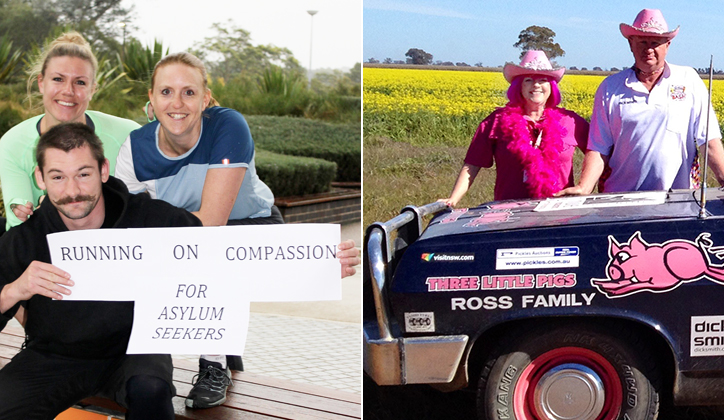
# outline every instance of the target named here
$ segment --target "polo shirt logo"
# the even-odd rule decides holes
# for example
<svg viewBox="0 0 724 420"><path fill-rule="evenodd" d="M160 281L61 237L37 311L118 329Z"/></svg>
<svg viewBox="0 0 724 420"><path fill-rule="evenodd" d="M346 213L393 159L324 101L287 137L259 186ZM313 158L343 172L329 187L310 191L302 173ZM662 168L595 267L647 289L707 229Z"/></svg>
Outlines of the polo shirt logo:
<svg viewBox="0 0 724 420"><path fill-rule="evenodd" d="M686 97L686 87L682 85L675 85L670 87L670 96L672 100L677 101L683 101Z"/></svg>

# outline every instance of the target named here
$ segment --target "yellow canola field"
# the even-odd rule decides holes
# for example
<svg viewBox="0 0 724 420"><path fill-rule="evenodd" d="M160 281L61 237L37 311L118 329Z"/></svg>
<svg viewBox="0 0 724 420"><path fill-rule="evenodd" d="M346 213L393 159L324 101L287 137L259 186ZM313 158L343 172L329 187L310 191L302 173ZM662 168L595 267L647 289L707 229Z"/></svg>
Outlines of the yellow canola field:
<svg viewBox="0 0 724 420"><path fill-rule="evenodd" d="M364 68L364 85L363 98L365 117L389 114L412 114L420 112L432 113L442 117L475 117L482 119L496 108L505 105L508 85L501 72L453 71L403 69ZM586 119L590 119L595 91L605 76L585 75L565 75L559 85L563 99L561 106L574 111ZM715 80L712 102L720 123L724 123L724 80Z"/></svg>
<svg viewBox="0 0 724 420"><path fill-rule="evenodd" d="M505 96L507 84L501 73L429 70L387 69L364 68L364 82L363 101L365 113L413 113L425 111L448 116L463 116L471 114L482 114L486 115L496 108L506 103Z"/></svg>

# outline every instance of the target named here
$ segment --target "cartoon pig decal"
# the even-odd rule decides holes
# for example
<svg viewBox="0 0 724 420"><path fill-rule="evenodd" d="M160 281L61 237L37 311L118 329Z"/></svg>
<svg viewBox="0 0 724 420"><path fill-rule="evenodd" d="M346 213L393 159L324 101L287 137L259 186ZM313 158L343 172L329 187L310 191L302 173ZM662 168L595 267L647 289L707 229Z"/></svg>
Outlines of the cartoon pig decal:
<svg viewBox="0 0 724 420"><path fill-rule="evenodd" d="M608 297L612 298L624 296L643 291L659 293L671 290L686 282L696 281L705 278L724 285L724 265L711 264L710 255L719 256L723 254L724 248L720 247L713 248L709 233L701 233L694 242L682 239L671 240L661 244L650 244L641 238L641 232L636 232L629 239L628 243L620 244L609 234L609 261L606 268L607 279L591 279L591 284Z"/></svg>
<svg viewBox="0 0 724 420"><path fill-rule="evenodd" d="M478 217L474 219L463 225L463 227L476 227L493 223L502 223L510 221L512 219L513 213L509 210L502 211L496 211L484 212Z"/></svg>

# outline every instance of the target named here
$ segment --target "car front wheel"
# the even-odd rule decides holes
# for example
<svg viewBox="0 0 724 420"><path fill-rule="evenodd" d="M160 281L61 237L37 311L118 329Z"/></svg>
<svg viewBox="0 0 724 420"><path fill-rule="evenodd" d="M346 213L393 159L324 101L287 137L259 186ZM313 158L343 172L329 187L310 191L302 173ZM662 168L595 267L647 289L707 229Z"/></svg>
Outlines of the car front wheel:
<svg viewBox="0 0 724 420"><path fill-rule="evenodd" d="M652 420L656 418L659 406L658 379L654 378L655 364L640 339L622 328L603 327L592 324L580 325L563 325L547 324L542 327L510 335L504 340L482 371L478 391L478 411L480 419L493 420L513 419L518 420Z"/></svg>

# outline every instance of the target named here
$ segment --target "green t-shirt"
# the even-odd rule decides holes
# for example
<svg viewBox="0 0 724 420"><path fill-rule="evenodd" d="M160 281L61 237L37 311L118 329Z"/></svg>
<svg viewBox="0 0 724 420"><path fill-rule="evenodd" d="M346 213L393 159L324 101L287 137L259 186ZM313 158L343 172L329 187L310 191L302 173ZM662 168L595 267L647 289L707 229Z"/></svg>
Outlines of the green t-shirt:
<svg viewBox="0 0 724 420"><path fill-rule="evenodd" d="M38 206L39 196L44 195L44 191L39 188L34 178L34 170L37 165L35 154L36 147L40 136L38 132L37 125L44 114L26 120L7 131L0 140L0 181L7 220L6 229L23 223L13 213L10 209L11 204L24 204L29 201ZM128 136L130 132L140 127L136 122L95 111L86 111L86 115L93 124L95 132L102 142L104 147L104 153L110 164L110 175L115 174L116 159L121 146Z"/></svg>

